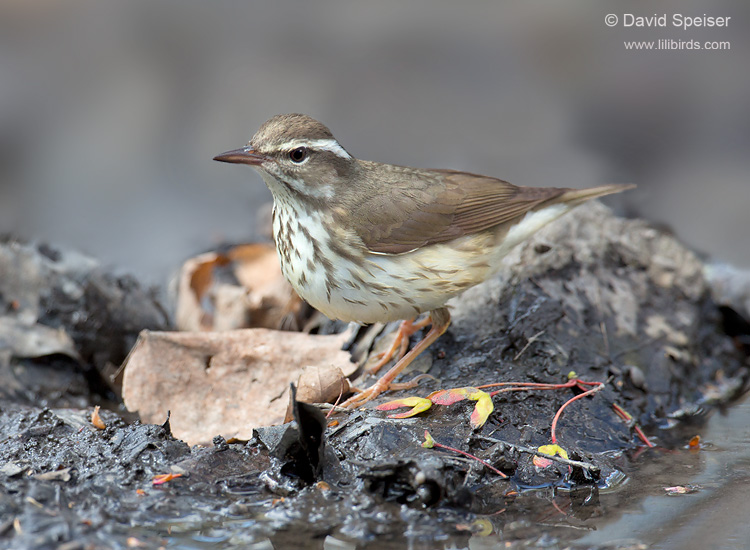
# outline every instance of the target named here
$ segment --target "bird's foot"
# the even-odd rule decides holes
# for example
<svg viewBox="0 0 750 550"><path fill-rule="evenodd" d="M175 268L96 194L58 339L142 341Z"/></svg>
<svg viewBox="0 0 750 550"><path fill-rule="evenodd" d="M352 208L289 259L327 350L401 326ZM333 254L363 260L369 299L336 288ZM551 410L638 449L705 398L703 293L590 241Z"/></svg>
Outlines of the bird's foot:
<svg viewBox="0 0 750 550"><path fill-rule="evenodd" d="M340 405L341 407L354 408L361 406L374 399L382 393L386 391L398 391L416 388L422 380L427 379L435 380L434 376L427 374L420 374L413 379L407 382L398 383L392 382L390 383L384 382L382 378L371 387L366 389L351 388L357 393Z"/></svg>
<svg viewBox="0 0 750 550"><path fill-rule="evenodd" d="M362 406L376 398L382 393L393 387L393 384L384 383L382 378L372 386L357 393L339 405L342 406L340 407L354 409Z"/></svg>
<svg viewBox="0 0 750 550"><path fill-rule="evenodd" d="M420 354L426 349L441 335L446 331L450 323L450 316L447 309L441 308L432 311L427 324L432 323L431 329L423 339L372 386L354 395L344 402L341 406L347 408L355 408L360 407L374 399L384 392L390 389L401 389L405 387L399 384L394 387L394 381L401 372ZM420 377L419 377L407 384L415 384ZM407 387L415 387L411 385Z"/></svg>
<svg viewBox="0 0 750 550"><path fill-rule="evenodd" d="M420 384L422 380L428 379L433 380L438 380L433 376L427 373L423 373L415 377L408 382L398 383L391 383L388 389L392 391L397 391L401 390L412 389L416 387Z"/></svg>
<svg viewBox="0 0 750 550"><path fill-rule="evenodd" d="M431 324L431 317L428 316L416 323L412 320L404 320L400 325L395 335L394 340L388 350L379 353L374 356L379 359L377 363L370 368L369 372L373 374L377 373L381 368L391 361L395 357L398 361L406 354L410 338L414 333Z"/></svg>

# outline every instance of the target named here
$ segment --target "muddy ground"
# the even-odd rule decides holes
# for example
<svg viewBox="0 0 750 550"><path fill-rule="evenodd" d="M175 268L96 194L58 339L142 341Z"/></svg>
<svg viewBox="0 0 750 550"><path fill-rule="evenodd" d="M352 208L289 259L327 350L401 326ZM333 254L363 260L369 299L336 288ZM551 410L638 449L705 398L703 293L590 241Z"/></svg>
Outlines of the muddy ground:
<svg viewBox="0 0 750 550"><path fill-rule="evenodd" d="M293 424L256 429L250 442L215 439L212 446L190 447L172 436L167 418L162 425L142 425L119 403L117 370L141 329L165 330L170 322L161 299L129 278L110 275L89 259L41 246L5 241L0 248L0 544L7 548L244 547L273 548L436 547L482 547L483 542L554 547L570 543L601 516L600 497L608 494L608 515L618 515L617 492L627 480L634 460L643 463L669 452L679 453L710 410L742 394L748 382L747 326L736 310L715 303L702 261L669 235L640 221L617 218L595 203L558 222L508 258L508 268L492 280L469 291L452 306L453 324L420 367L432 376L415 389L389 394L363 410L337 414L326 421L318 408L299 404ZM436 405L411 419L392 419L372 406L397 397L426 395L435 390L504 382L564 383L572 378L603 384L600 392L570 403L557 422L556 441L576 463L540 462L533 451L552 442L552 418L564 403L582 392L581 387L507 392L493 396L494 410L480 428L469 425L474 401L464 400L449 406ZM425 429L440 444L474 454L505 475L449 450L423 447ZM92 406L100 404L104 430L91 423ZM180 474L164 484L154 484L155 475ZM628 422L614 411L618 408L632 416Z"/></svg>

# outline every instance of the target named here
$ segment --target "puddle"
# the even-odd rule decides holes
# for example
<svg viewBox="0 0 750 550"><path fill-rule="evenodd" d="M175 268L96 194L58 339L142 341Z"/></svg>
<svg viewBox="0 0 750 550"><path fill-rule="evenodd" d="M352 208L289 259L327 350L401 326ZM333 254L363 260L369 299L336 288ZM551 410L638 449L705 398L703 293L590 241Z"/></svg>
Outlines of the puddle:
<svg viewBox="0 0 750 550"><path fill-rule="evenodd" d="M670 455L664 455L650 464L638 464L632 474L633 481L628 488L629 500L638 507L625 513L615 522L603 522L596 530L577 540L580 545L596 545L636 539L656 549L733 549L746 548L750 539L750 504L747 493L750 482L750 398L746 397L723 414L716 411L700 431L704 448L696 454L693 466L686 464L685 452L677 455L678 469ZM692 485L701 487L696 493L667 496L663 487Z"/></svg>
<svg viewBox="0 0 750 550"><path fill-rule="evenodd" d="M750 481L750 398L746 398L723 413L715 411L703 427L681 427L678 439L686 441L694 434L701 434L701 450L646 450L621 459L628 476L602 492L580 491L573 493L549 489L524 492L511 502L498 503L496 514L470 515L455 509L416 510L394 504L379 508L380 518L369 518L381 524L380 534L347 533L347 511L328 506L326 513L340 514L340 527L329 533L315 529L316 511L298 511L298 526L291 529L287 520L281 530L274 530L275 519L284 514L269 501L253 508L252 517L234 517L227 521L214 521L200 525L184 520L159 526L167 548L191 549L232 548L254 548L266 550L286 548L313 549L420 548L483 549L532 545L549 548L578 547L584 548L727 549L746 548L750 539L749 504L747 498L747 488ZM467 533L433 540L428 525L435 521L451 522ZM666 487L694 487L694 493L668 496Z"/></svg>

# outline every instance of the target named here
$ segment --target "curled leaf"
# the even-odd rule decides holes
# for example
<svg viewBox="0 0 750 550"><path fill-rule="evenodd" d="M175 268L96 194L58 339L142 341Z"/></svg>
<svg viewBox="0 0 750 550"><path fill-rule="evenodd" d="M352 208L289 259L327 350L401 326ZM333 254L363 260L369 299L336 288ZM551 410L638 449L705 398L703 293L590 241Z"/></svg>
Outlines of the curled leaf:
<svg viewBox="0 0 750 550"><path fill-rule="evenodd" d="M535 455L532 459L533 465L538 468L543 469L550 467L553 463L553 461L547 458L538 456Z"/></svg>
<svg viewBox="0 0 750 550"><path fill-rule="evenodd" d="M163 474L157 475L152 478L152 485L160 485L182 476L182 474L176 474L171 473L167 474Z"/></svg>
<svg viewBox="0 0 750 550"><path fill-rule="evenodd" d="M542 453L554 456L559 456L565 459L568 459L568 455L566 451L560 446L556 444L552 444L550 445L544 445L539 447L538 451Z"/></svg>
<svg viewBox="0 0 750 550"><path fill-rule="evenodd" d="M106 425L101 418L99 412L101 406L97 405L92 413L91 417L91 421L94 426L98 429L102 430L106 428Z"/></svg>
<svg viewBox="0 0 750 550"><path fill-rule="evenodd" d="M450 405L463 400L467 399L470 395L479 391L477 388L469 387L464 388L456 388L448 390L439 390L430 394L428 397L434 404L445 405Z"/></svg>
<svg viewBox="0 0 750 550"><path fill-rule="evenodd" d="M424 434L425 440L422 444L423 449L424 448L433 448L435 444L435 441L427 430L425 430Z"/></svg>
<svg viewBox="0 0 750 550"><path fill-rule="evenodd" d="M538 451L545 454L553 456L559 456L565 459L568 459L568 454L563 448L555 444L539 446ZM539 468L545 468L550 467L553 463L553 461L547 458L539 456L534 456L532 461L535 466Z"/></svg>
<svg viewBox="0 0 750 550"><path fill-rule="evenodd" d="M298 378L296 398L298 402L311 403L333 403L350 391L349 381L338 366L330 364L328 365L316 365L306 366ZM284 423L293 420L293 405L291 394L285 415Z"/></svg>
<svg viewBox="0 0 750 550"><path fill-rule="evenodd" d="M384 403L375 408L378 410L385 411L405 407L411 407L410 411L388 415L388 418L406 418L414 416L429 409L433 403L430 399L413 396Z"/></svg>
<svg viewBox="0 0 750 550"><path fill-rule="evenodd" d="M473 429L477 429L482 427L494 409L494 405L491 397L488 393L478 390L469 395L469 399L474 400L477 402L473 411L470 417L470 424Z"/></svg>

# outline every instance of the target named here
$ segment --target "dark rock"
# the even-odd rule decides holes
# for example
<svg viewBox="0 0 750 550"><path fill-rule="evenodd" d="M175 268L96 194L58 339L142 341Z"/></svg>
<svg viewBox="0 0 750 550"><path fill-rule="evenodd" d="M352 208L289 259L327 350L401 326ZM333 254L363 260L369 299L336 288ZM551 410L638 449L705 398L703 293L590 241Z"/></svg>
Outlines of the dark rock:
<svg viewBox="0 0 750 550"><path fill-rule="evenodd" d="M154 291L143 289L132 277L110 275L94 260L75 252L57 250L47 245L26 244L11 240L0 241L0 396L31 404L42 401L50 405L79 404L91 400L91 395L117 400L117 384L112 382L110 376L127 355L142 329L166 329L169 325L168 316L159 304ZM70 388L66 395L55 395L54 387Z"/></svg>

